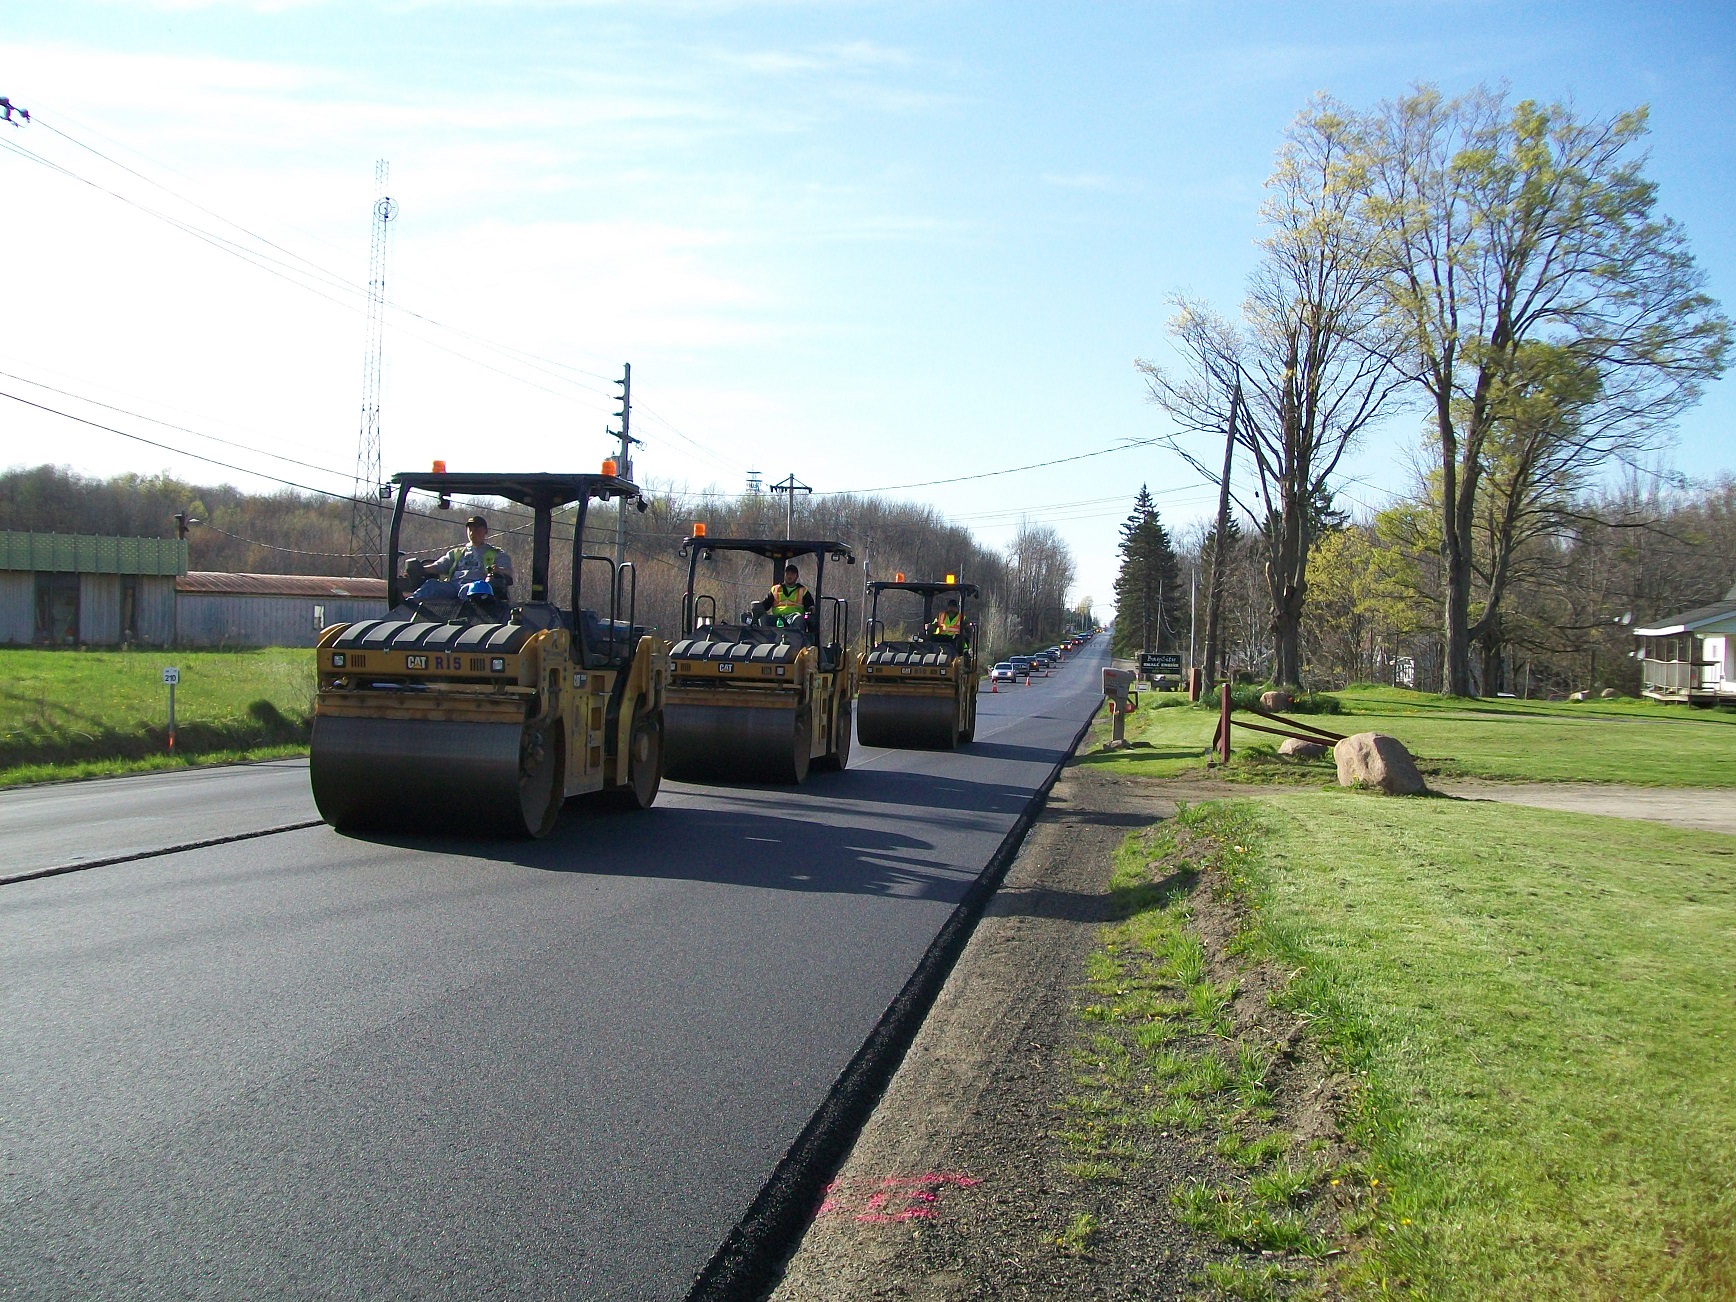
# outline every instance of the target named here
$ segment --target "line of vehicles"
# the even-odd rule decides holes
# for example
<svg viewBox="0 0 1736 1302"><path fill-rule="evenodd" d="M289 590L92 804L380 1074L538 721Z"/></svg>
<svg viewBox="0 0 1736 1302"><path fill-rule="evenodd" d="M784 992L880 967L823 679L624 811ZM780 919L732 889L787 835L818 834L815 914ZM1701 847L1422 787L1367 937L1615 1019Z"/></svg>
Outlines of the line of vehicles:
<svg viewBox="0 0 1736 1302"><path fill-rule="evenodd" d="M1092 638L1093 634L1087 632L1064 640L1060 644L1039 650L1029 655L1012 656L1007 660L996 663L989 671L992 685L1027 683L1034 679L1049 676L1058 666L1062 660L1073 653Z"/></svg>
<svg viewBox="0 0 1736 1302"><path fill-rule="evenodd" d="M866 744L888 748L951 749L974 738L980 677L976 627L962 607L980 591L956 578L872 582L864 648L851 654L849 601L825 592L826 567L857 563L851 547L837 540L708 537L698 524L679 552L688 563L679 637L670 645L637 623L637 579L633 565L584 551L585 519L592 501L645 508L641 490L606 461L600 474L477 474L399 473L387 546L388 615L324 629L316 650L317 687L310 753L312 794L323 819L343 831L447 831L537 838L552 831L566 802L580 797L640 810L652 804L664 779L801 783L811 770L847 767L853 733ZM465 593L454 603L419 602L406 587L421 575L413 559L400 574L402 524L412 492L448 503L455 496L500 498L528 508L532 516L529 584L521 599L509 605L493 592ZM725 564L750 565L769 564L773 596L787 565L810 563L815 583L802 604L723 609L705 577ZM551 588L556 513L571 508L569 579L562 592ZM1030 673L1046 674L1081 638L1022 660Z"/></svg>

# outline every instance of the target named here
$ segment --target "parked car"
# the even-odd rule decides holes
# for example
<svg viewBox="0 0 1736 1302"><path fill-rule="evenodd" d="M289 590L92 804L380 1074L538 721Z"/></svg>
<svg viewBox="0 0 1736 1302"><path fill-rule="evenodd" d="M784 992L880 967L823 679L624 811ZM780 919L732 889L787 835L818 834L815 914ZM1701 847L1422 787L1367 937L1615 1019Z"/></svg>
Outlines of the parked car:
<svg viewBox="0 0 1736 1302"><path fill-rule="evenodd" d="M1001 662L994 665L990 675L992 683L1006 682L1010 684L1015 683L1015 673L1014 666L1009 662Z"/></svg>
<svg viewBox="0 0 1736 1302"><path fill-rule="evenodd" d="M1012 668L1016 678L1028 679L1032 672L1032 664L1030 658L1025 656L1016 656L1011 658L1009 662Z"/></svg>

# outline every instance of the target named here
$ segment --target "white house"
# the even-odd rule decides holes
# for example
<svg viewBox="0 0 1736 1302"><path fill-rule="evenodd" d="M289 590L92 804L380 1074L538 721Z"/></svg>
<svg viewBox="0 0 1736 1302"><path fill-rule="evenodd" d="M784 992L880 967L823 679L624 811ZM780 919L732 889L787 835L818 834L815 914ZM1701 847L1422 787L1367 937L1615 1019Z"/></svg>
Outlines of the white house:
<svg viewBox="0 0 1736 1302"><path fill-rule="evenodd" d="M1722 703L1736 704L1736 585L1719 602L1673 616L1654 626L1633 630L1638 642L1636 656L1642 663L1642 693L1657 700L1705 705Z"/></svg>

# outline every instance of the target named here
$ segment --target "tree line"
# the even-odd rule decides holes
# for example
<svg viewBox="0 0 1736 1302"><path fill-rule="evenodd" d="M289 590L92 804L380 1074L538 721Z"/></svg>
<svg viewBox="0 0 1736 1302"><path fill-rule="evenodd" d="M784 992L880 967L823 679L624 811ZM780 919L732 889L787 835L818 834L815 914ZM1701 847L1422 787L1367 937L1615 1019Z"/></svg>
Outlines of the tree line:
<svg viewBox="0 0 1736 1302"><path fill-rule="evenodd" d="M173 537L176 514L186 514L190 569L240 573L350 575L368 572L350 550L351 501L290 490L260 495L225 485L196 485L167 475L90 478L50 464L0 472L0 530ZM827 566L826 591L850 600L850 637L861 635L867 580L943 578L949 572L982 588L982 601L973 612L990 655L1053 642L1078 620L1065 601L1076 569L1066 542L1048 526L1024 524L1005 548L989 548L929 506L865 496L821 496L799 503L796 536L838 540L853 549L857 564ZM670 637L679 626L688 563L677 552L695 522L704 522L710 536L783 537L785 503L767 494L698 494L666 485L647 488L647 510L626 512L626 559L635 565L637 620ZM530 516L525 509L505 502L455 502L449 510L415 497L405 516L401 546L405 553L428 557L464 542L463 520L476 508L491 520L491 541L511 552L521 575L530 561ZM699 585L730 615L742 612L769 587L770 564L722 561L702 568ZM587 518L585 553L613 557L617 504L592 504ZM573 511L557 514L550 583L557 594L569 590ZM893 629L914 624L911 610L887 603ZM607 607L609 597L598 580L586 603ZM803 564L803 579L813 583L813 565Z"/></svg>
<svg viewBox="0 0 1736 1302"><path fill-rule="evenodd" d="M1415 575L1404 579L1430 603L1441 690L1460 696L1495 688L1512 656L1573 640L1539 632L1543 623L1591 618L1584 604L1542 600L1534 576L1590 555L1594 538L1668 529L1672 512L1700 510L1687 497L1606 491L1612 472L1644 472L1668 439L1674 421L1726 367L1732 327L1708 294L1681 227L1657 210L1657 185L1645 175L1645 109L1599 118L1480 87L1453 99L1427 85L1364 111L1317 96L1286 131L1261 209L1261 257L1236 315L1178 295L1169 331L1181 360L1171 366L1140 360L1150 397L1177 427L1172 446L1225 496L1203 563L1211 612L1230 611L1239 550L1258 554L1269 677L1298 685L1310 656L1311 572L1324 541L1347 523L1334 502L1342 459L1362 439L1408 412L1419 416L1423 485L1401 512L1358 526L1410 553ZM1207 635L1207 677L1217 674L1228 639ZM1231 508L1244 525L1242 540L1230 539Z"/></svg>

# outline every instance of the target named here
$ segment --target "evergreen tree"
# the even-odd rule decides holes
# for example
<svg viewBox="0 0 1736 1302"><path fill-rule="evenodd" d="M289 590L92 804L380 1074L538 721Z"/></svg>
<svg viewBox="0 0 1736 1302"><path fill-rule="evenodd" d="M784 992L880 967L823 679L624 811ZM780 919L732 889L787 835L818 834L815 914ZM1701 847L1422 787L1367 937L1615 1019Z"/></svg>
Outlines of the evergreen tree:
<svg viewBox="0 0 1736 1302"><path fill-rule="evenodd" d="M1115 586L1116 608L1114 653L1125 656L1174 647L1181 624L1183 593L1175 552L1149 491L1143 484L1130 515L1121 527L1121 568Z"/></svg>

